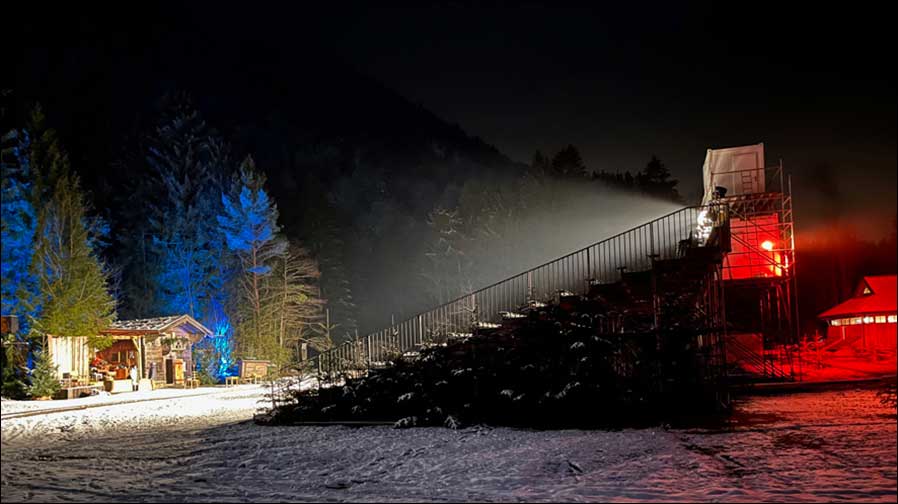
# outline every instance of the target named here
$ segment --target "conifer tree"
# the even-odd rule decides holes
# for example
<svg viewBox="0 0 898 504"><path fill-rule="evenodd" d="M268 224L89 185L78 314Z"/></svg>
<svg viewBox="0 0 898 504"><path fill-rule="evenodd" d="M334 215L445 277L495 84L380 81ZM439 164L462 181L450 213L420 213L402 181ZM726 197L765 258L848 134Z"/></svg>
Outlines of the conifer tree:
<svg viewBox="0 0 898 504"><path fill-rule="evenodd" d="M141 243L150 258L142 262L151 266L149 279L139 279L152 285L156 300L154 314L174 314L187 313L214 329L228 324L220 312L225 300L220 297L225 282L222 259L223 244L218 233L215 217L221 212L221 194L229 161L226 147L205 124L189 98L182 93L164 98L159 120L154 132L145 140L144 159L151 173L147 198L148 225Z"/></svg>
<svg viewBox="0 0 898 504"><path fill-rule="evenodd" d="M528 168L527 173L532 176L541 177L549 175L551 168L551 164L548 158L544 156L540 150L537 150L534 154L531 163Z"/></svg>
<svg viewBox="0 0 898 504"><path fill-rule="evenodd" d="M556 176L562 178L581 178L586 176L586 168L579 152L573 145L569 145L553 156L551 164L551 172Z"/></svg>
<svg viewBox="0 0 898 504"><path fill-rule="evenodd" d="M463 234L463 222L458 210L438 207L428 214L428 220L433 236L425 254L428 261L422 274L433 301L438 304L443 304L471 290L473 282L471 275L472 260L465 251L470 249L469 239Z"/></svg>
<svg viewBox="0 0 898 504"><path fill-rule="evenodd" d="M643 171L636 175L636 179L637 183L646 194L656 197L673 201L679 201L680 197L676 187L679 181L671 178L671 175L667 168L657 157L653 155Z"/></svg>
<svg viewBox="0 0 898 504"><path fill-rule="evenodd" d="M38 283L37 301L41 311L32 321L32 331L40 335L73 336L86 336L90 345L98 349L108 346L112 341L97 335L111 323L115 315L115 301L109 292L109 273L98 254L98 248L104 241L108 229L102 221L91 216L77 175L71 170L67 154L61 145L54 130L45 127L42 110L38 106L32 113L28 127L31 140L28 152L33 184L32 203L37 210L37 214L31 271Z"/></svg>
<svg viewBox="0 0 898 504"><path fill-rule="evenodd" d="M0 199L0 269L0 310L4 314L16 315L20 322L20 335L28 334L31 319L35 317L39 308L37 301L38 289L37 279L31 267L37 217L31 198L31 175L29 167L29 140L27 131L12 130L3 136L2 156L0 156L0 173L2 180Z"/></svg>
<svg viewBox="0 0 898 504"><path fill-rule="evenodd" d="M112 341L97 335L111 323L115 316L115 301L108 291L109 275L91 243L102 233L88 216L78 177L71 173L62 176L57 180L50 199L41 211L38 245L35 258L43 303L43 309L34 326L42 334L51 334L61 336L87 336L89 345L97 349L107 347Z"/></svg>
<svg viewBox="0 0 898 504"><path fill-rule="evenodd" d="M49 351L45 350L40 352L36 360L35 366L31 374L31 383L28 389L29 393L32 397L51 397L59 391L61 386L57 377L57 367L52 364Z"/></svg>
<svg viewBox="0 0 898 504"><path fill-rule="evenodd" d="M216 218L228 249L237 259L238 267L233 283L231 304L236 307L238 348L244 355L258 358L260 353L270 354L278 348L269 341L271 335L266 334L266 319L264 311L268 304L271 293L268 279L278 258L285 253L288 244L278 237L277 210L264 188L265 177L256 170L252 157L247 157L241 165L229 194L222 195L223 213Z"/></svg>
<svg viewBox="0 0 898 504"><path fill-rule="evenodd" d="M282 364L292 359L301 344L306 343L320 349L329 348L328 334L319 330L323 303L319 295L318 279L320 275L317 263L312 259L308 251L295 244L291 245L279 233L277 208L265 189L265 176L257 170L251 157L247 157L236 174L230 191L222 196L223 211L217 220L228 251L234 257L235 271L229 285L231 313L235 324L235 337L239 354L246 357L265 358Z"/></svg>
<svg viewBox="0 0 898 504"><path fill-rule="evenodd" d="M353 334L357 328L357 310L347 266L348 260L348 249L341 227L337 210L331 201L326 198L326 190L319 180L309 175L303 181L300 196L305 203L305 211L299 215L291 216L290 222L298 223L302 229L300 238L307 244L309 251L318 262L321 274L319 281L320 291L319 297L326 303L327 316L325 324L330 323L325 332L333 336L335 340L345 339Z"/></svg>
<svg viewBox="0 0 898 504"><path fill-rule="evenodd" d="M0 230L0 313L17 316L20 328L17 334L2 334L2 389L0 393L4 397L21 398L26 394L27 351L27 337L31 321L37 313L38 282L31 267L36 221L36 214L30 197L29 142L27 131L12 130L3 136L0 152Z"/></svg>
<svg viewBox="0 0 898 504"><path fill-rule="evenodd" d="M218 230L215 217L221 213L221 193L226 190L225 182L232 169L229 146L205 123L189 95L177 91L162 97L148 133L140 134L141 126L129 138L129 145L117 162L125 173L146 175L125 177L120 183L125 187L118 199L117 261L123 270L123 312L129 317L138 318L187 313L196 318L213 331L213 335L194 345L201 371L216 379L227 373L234 363L232 358L233 332L227 311L226 282L231 273L223 239Z"/></svg>

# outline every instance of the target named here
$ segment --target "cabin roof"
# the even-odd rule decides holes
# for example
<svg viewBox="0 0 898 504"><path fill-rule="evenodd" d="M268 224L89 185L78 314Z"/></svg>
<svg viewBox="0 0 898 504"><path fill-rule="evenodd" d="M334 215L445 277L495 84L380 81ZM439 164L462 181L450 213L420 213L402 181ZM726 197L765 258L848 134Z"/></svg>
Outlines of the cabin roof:
<svg viewBox="0 0 898 504"><path fill-rule="evenodd" d="M211 331L188 314L142 319L122 320L114 321L109 328L103 331L103 334L118 335L138 335L159 334L178 328L195 335L212 335Z"/></svg>
<svg viewBox="0 0 898 504"><path fill-rule="evenodd" d="M898 295L896 291L898 275L881 275L879 276L865 276L858 285L853 297L821 313L817 316L822 319L830 319L861 315L884 314L894 314L898 309Z"/></svg>

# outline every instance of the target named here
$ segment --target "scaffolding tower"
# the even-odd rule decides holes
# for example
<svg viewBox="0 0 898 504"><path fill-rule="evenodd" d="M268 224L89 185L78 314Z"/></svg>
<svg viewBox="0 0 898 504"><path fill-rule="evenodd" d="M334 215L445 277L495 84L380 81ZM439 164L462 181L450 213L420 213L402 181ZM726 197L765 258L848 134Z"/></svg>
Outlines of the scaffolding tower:
<svg viewBox="0 0 898 504"><path fill-rule="evenodd" d="M770 167L763 166L763 143L759 145L709 151L705 167L705 202L724 205L728 208L730 225L730 244L723 261L723 278L726 306L728 359L769 379L801 379L800 360L797 356L799 337L795 250L791 181L784 173L782 162Z"/></svg>

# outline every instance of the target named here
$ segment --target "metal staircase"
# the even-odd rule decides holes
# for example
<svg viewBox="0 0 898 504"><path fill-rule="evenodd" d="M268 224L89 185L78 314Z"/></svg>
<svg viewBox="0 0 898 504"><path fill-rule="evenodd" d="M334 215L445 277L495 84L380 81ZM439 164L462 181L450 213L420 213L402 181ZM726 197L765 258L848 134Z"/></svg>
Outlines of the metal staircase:
<svg viewBox="0 0 898 504"><path fill-rule="evenodd" d="M769 380L778 381L789 381L795 379L791 370L791 362L787 362L788 368L781 359L790 356L779 356L775 359L767 353L759 353L743 344L738 339L727 339L726 348L728 356L728 373L732 381L739 381L740 378L747 381Z"/></svg>
<svg viewBox="0 0 898 504"><path fill-rule="evenodd" d="M454 300L380 330L344 343L313 358L310 362L312 368L325 377L342 374L359 375L374 367L382 366L396 355L414 351L424 345L444 342L455 337L463 337L475 330L497 328L522 308L555 299L560 295L577 296L589 294L590 290L609 285L634 302L634 309L649 309L657 302L646 288L645 275L651 276L658 267L698 249L725 251L729 246L729 205L715 204L686 207L537 267L460 297ZM723 305L718 275L712 285L701 286L708 292L701 292L714 306ZM710 232L696 233L700 215L707 223L710 215ZM723 321L715 321L722 329Z"/></svg>

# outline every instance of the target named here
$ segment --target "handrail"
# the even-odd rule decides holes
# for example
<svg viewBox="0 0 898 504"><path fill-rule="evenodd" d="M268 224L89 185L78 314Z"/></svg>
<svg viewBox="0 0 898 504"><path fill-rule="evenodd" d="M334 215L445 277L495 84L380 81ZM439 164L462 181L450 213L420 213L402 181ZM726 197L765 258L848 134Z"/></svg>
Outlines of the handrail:
<svg viewBox="0 0 898 504"><path fill-rule="evenodd" d="M786 371L785 367L774 362L768 362L763 353L759 354L736 339L729 339L726 344L728 352L735 354L738 359L751 365L758 369L763 376L769 376L775 378L790 378L790 374Z"/></svg>
<svg viewBox="0 0 898 504"><path fill-rule="evenodd" d="M782 175L783 171L782 163L769 166L746 168L735 170L714 172L713 176L722 175L732 175L759 172L763 173L765 189L765 193L785 192L783 185ZM712 176L709 186L703 188L704 195L712 194L715 188L714 177ZM769 185L773 185L775 190L766 189ZM736 194L732 194L729 196L736 196Z"/></svg>
<svg viewBox="0 0 898 504"><path fill-rule="evenodd" d="M672 212L641 225L621 232L565 255L539 265L516 275L499 281L458 297L443 304L450 304L466 298L473 294L479 293L503 283L514 277L524 274L532 272L585 251L600 244L619 238L637 229L650 225L688 209L709 207L714 205L699 205L697 206L688 206Z"/></svg>
<svg viewBox="0 0 898 504"><path fill-rule="evenodd" d="M610 281L622 267L632 272L650 269L653 260L676 257L683 241L696 241L696 227L700 216L712 208L718 212L713 215L728 215L728 204L712 203L705 205L687 206L630 229L611 236L558 258L468 293L378 331L350 340L322 353L310 360L319 372L350 369L368 369L372 363L385 361L390 353L403 352L450 333L469 332L475 323L498 320L499 311L512 311L529 302L560 291L585 292L588 288L587 281ZM701 246L706 243L692 243Z"/></svg>

